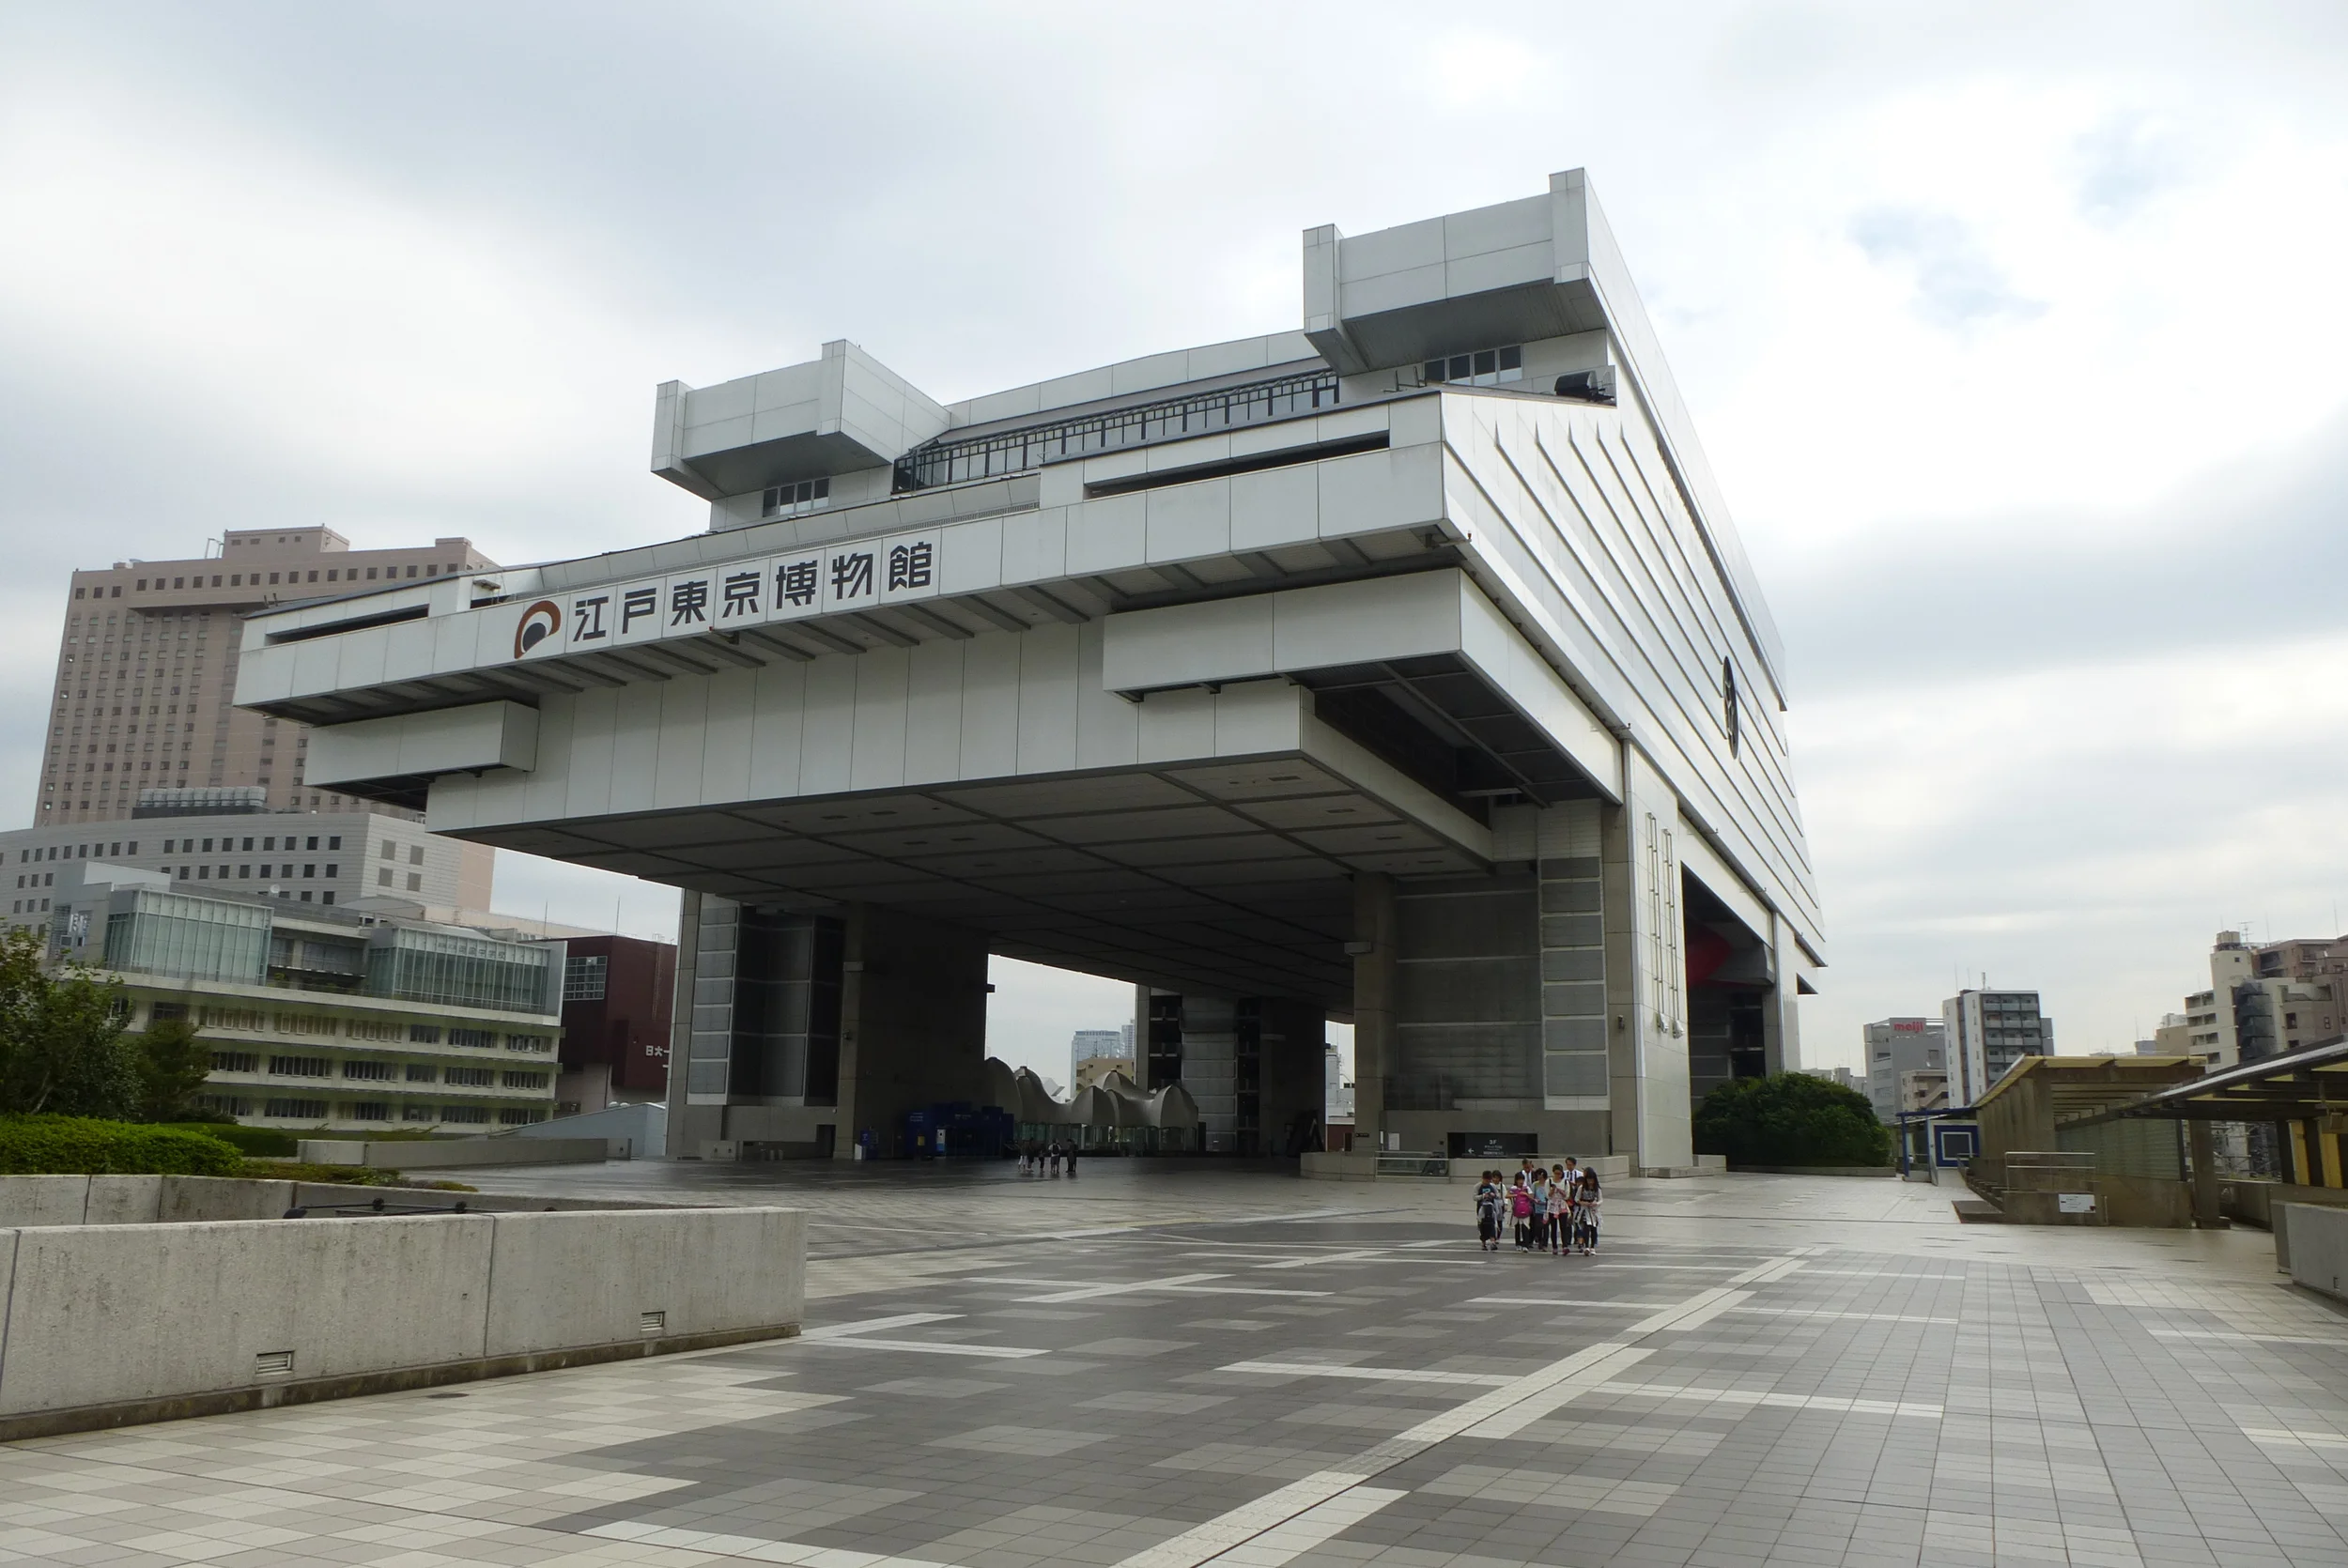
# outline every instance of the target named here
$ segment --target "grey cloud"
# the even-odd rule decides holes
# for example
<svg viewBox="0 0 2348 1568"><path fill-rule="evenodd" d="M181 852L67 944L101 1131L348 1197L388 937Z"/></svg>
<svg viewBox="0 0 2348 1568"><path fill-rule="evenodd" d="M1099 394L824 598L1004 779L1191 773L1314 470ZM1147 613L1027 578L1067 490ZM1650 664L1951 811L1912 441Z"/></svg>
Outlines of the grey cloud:
<svg viewBox="0 0 2348 1568"><path fill-rule="evenodd" d="M1907 521L1889 516L1867 537L1800 558L1766 548L1770 530L1760 526L1759 567L1786 636L1798 699L1810 699L1958 676L1976 677L2196 648L2218 650L2348 623L2340 591L2348 571L2348 411L2292 450L2227 466L2177 494L2116 516L2040 513ZM2190 405L2179 401L2178 439L2190 439Z"/></svg>
<svg viewBox="0 0 2348 1568"><path fill-rule="evenodd" d="M1908 272L1915 288L1915 310L1922 318L1943 329L1957 330L1998 319L2027 320L2043 313L2047 306L2013 291L2002 272L1982 251L1971 231L1951 215L1912 208L1875 208L1854 217L1848 227L1849 237L1877 265Z"/></svg>
<svg viewBox="0 0 2348 1568"><path fill-rule="evenodd" d="M2142 117L2116 118L2078 140L2078 200L2081 212L2106 223L2125 221L2164 191L2179 183L2190 156L2187 146L2165 126Z"/></svg>

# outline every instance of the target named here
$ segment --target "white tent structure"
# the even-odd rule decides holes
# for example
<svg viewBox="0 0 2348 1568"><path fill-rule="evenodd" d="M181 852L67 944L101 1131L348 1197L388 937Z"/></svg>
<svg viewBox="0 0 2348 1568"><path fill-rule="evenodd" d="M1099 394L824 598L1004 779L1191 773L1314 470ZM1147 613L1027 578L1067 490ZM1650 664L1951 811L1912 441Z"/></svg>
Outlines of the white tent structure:
<svg viewBox="0 0 2348 1568"><path fill-rule="evenodd" d="M1134 1153L1172 1152L1198 1147L1200 1116L1196 1101L1180 1084L1170 1084L1154 1091L1143 1091L1122 1073L1114 1071L1064 1101L1050 1094L1041 1078L1027 1068L1013 1068L993 1057L984 1067L990 1101L1012 1115L1021 1140L1073 1141L1087 1149L1118 1149Z"/></svg>

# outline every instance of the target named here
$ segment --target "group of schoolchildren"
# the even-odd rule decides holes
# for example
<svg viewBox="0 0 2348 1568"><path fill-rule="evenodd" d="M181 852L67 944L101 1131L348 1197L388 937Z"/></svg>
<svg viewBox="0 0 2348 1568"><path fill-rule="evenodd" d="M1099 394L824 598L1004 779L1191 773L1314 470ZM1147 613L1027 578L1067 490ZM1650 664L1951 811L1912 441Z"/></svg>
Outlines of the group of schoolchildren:
<svg viewBox="0 0 2348 1568"><path fill-rule="evenodd" d="M1477 1227L1481 1250L1499 1252L1503 1229L1513 1223L1514 1243L1519 1251L1596 1255L1599 1244L1600 1190L1598 1173L1568 1159L1546 1169L1530 1160L1505 1185L1503 1171L1486 1171L1475 1193Z"/></svg>
<svg viewBox="0 0 2348 1568"><path fill-rule="evenodd" d="M1024 1140L1017 1146L1019 1171L1021 1175L1044 1175L1060 1176L1064 1161L1067 1176L1074 1177L1076 1174L1078 1148L1074 1142Z"/></svg>

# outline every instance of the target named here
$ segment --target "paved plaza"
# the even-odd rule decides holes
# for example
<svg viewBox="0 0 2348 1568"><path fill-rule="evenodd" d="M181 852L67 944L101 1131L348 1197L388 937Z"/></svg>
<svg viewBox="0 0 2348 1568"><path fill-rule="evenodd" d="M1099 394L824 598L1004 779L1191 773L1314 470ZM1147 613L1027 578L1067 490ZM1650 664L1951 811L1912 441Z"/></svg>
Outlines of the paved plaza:
<svg viewBox="0 0 2348 1568"><path fill-rule="evenodd" d="M804 1205L813 1216L807 1333L800 1340L0 1447L0 1560L94 1564L795 1564L804 1568L1023 1568L1059 1561L1119 1568L1581 1565L2348 1563L2348 1318L2278 1284L2265 1235L1957 1227L1943 1191L1883 1181L1755 1176L1615 1184L1599 1259L1479 1253L1463 1188L1303 1182L1266 1166L1100 1161L1072 1182L990 1166L717 1167L654 1163L474 1176L498 1190Z"/></svg>

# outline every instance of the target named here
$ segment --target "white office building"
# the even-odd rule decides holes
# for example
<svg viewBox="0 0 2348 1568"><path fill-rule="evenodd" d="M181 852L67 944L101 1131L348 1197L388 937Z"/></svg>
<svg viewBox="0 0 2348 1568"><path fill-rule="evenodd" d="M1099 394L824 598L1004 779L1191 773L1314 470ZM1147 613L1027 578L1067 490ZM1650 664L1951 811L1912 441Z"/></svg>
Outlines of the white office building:
<svg viewBox="0 0 2348 1568"><path fill-rule="evenodd" d="M1353 1023L1362 1146L1618 1151L1659 1172L1691 1169L1691 1101L1720 1080L1800 1065L1796 1003L1825 951L1785 730L1788 679L1776 628L1630 274L1580 170L1522 199L1357 236L1304 232L1299 330L1170 351L958 401L935 397L844 340L800 364L655 394L651 470L709 502L709 530L590 558L474 573L255 615L244 630L238 701L311 726L309 785L425 813L435 832L632 873L686 889L681 961L694 1002L675 1038L672 1149L838 1156L928 1102L982 1098L986 960L999 953L1134 981L1141 1087L1185 1086L1210 1149L1271 1150L1323 1109L1325 1021Z"/></svg>
<svg viewBox="0 0 2348 1568"><path fill-rule="evenodd" d="M343 811L299 811L269 807L262 789L247 788L148 791L131 819L62 822L0 834L0 918L16 927L47 927L61 872L72 864L95 861L158 873L189 892L257 895L290 903L344 906L366 898L397 897L428 905L481 909L490 901L491 851L436 836L418 820L359 808Z"/></svg>
<svg viewBox="0 0 2348 1568"><path fill-rule="evenodd" d="M485 1132L546 1121L553 1106L564 945L342 906L307 905L253 892L196 887L156 871L79 858L61 867L46 922L51 957L89 963L122 987L128 1027L140 1032L165 1019L187 1019L211 1054L204 1103L242 1122L304 1130Z"/></svg>

